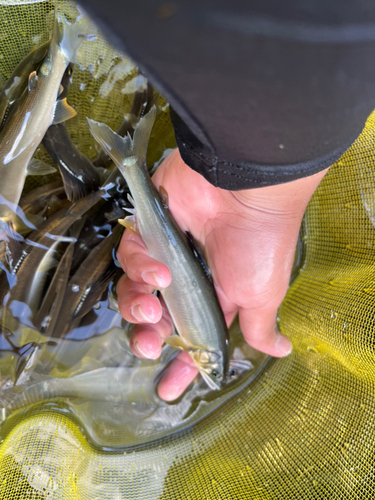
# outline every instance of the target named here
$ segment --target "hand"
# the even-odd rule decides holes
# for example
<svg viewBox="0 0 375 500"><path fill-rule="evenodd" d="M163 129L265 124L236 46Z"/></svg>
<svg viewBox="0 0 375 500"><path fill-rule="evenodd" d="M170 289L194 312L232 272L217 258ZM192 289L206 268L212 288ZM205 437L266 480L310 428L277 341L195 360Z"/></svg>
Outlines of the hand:
<svg viewBox="0 0 375 500"><path fill-rule="evenodd" d="M219 298L228 326L238 312L242 332L246 341L254 348L276 357L288 356L292 348L291 341L276 330L276 314L287 290L301 221L308 202L326 171L282 185L233 192L216 188L187 166L176 149L161 165L153 177L154 184L158 187L162 185L169 195L169 207L176 221L184 232L188 230L205 250ZM151 293L154 288L165 288L171 283L171 277L168 267L150 257L139 234L126 229L118 251L118 257L126 274L118 284L119 309L124 318L136 324L131 339L131 347L134 353L143 358L158 359L164 339L172 333L172 322L164 305ZM176 399L194 379L198 371L189 355L182 351L172 362L158 386L159 396L166 400Z"/></svg>

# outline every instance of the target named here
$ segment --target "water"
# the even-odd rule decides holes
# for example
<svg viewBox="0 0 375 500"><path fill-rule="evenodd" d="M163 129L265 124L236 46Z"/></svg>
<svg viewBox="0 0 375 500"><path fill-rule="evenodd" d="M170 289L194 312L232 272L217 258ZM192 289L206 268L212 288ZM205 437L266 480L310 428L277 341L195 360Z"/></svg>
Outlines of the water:
<svg viewBox="0 0 375 500"><path fill-rule="evenodd" d="M166 345L159 360L142 360L133 355L129 347L131 327L119 314L114 287L122 273L114 258L116 241L112 242L99 258L89 261L111 236L119 219L127 215L124 209L129 208L127 189L120 177L111 183L114 187L104 198L100 196L87 206L69 202L62 187L61 174L57 173L41 177L28 177L18 207L13 206L1 197L4 217L0 226L0 438L4 438L14 422L33 411L62 411L76 420L91 442L105 451L142 444L191 426L242 390L262 368L268 356L251 349L242 338L237 321L230 329L231 359L250 361L252 368L236 375L221 391L210 391L199 375L178 400L167 404L156 395L157 384L163 372L176 354L175 350ZM116 129L123 123L125 114L134 109L135 95L144 92L146 98L147 82L128 58L111 48L99 33L95 40L85 40L79 48L72 74L64 87L68 102L77 110L77 116L68 122L66 128L74 144L92 161L98 158L98 147L86 128L86 116L106 122ZM155 92L151 100L159 107L155 136L151 137L149 169L153 171L174 147L173 133L166 118L168 103ZM41 144L33 156L56 166ZM107 166L95 164L102 182L108 175ZM45 40L48 34L35 33L33 40ZM85 196L95 196L95 190Z"/></svg>
<svg viewBox="0 0 375 500"><path fill-rule="evenodd" d="M19 332L3 336L0 364L1 378L1 389L0 408L4 423L9 419L15 419L29 409L36 406L40 412L53 401L58 407L62 404L66 412L77 419L89 439L97 446L107 449L116 449L141 444L178 431L199 421L248 385L262 368L267 356L254 350L245 343L236 321L230 330L231 344L231 357L237 359L248 359L252 364L252 369L245 371L220 391L211 392L201 378L197 377L181 397L173 403L165 403L156 394L157 381L167 365L176 355L175 350L165 345L160 360L142 360L133 355L129 347L129 336L131 328L118 314L108 308L108 299L101 302L97 318L92 325L76 328L67 338L44 342L22 380L14 380L15 369L24 354L16 345L40 337L30 328L23 327L23 335ZM80 376L86 377L87 385L81 389L77 383ZM106 384L102 392L100 387L96 390L100 383ZM97 380L97 373L105 379Z"/></svg>

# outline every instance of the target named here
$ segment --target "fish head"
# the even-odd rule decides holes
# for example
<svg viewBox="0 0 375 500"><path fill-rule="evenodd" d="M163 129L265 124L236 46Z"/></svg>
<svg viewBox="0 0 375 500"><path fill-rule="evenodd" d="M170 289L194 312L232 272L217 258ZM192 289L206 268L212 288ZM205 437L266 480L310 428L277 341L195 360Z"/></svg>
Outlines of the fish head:
<svg viewBox="0 0 375 500"><path fill-rule="evenodd" d="M224 358L220 352L199 349L189 353L196 365L202 377L210 388L212 390L219 390L225 381L226 376Z"/></svg>

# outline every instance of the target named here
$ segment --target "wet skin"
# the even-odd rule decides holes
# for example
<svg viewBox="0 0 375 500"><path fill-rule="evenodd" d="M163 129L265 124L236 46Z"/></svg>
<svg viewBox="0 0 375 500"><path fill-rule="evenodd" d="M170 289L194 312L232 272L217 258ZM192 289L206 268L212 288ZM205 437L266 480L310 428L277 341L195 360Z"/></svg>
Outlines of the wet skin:
<svg viewBox="0 0 375 500"><path fill-rule="evenodd" d="M272 356L281 357L288 355L292 349L291 341L276 331L276 314L287 290L301 221L308 202L327 170L306 178L281 185L243 191L232 192L216 188L185 164L176 149L162 164L153 177L154 184L158 187L162 185L169 195L169 207L176 221L184 231L189 231L205 250L207 260L211 269L217 293L228 325L232 322L238 312L244 339L253 347ZM156 288L165 288L170 284L171 276L168 267L150 257L140 235L130 230L125 230L118 252L118 258L127 275L122 278L117 287L120 311L124 318L135 324L131 340L131 348L138 357L157 359L160 355L164 339L172 333L172 324L166 308L152 292ZM169 401L178 398L199 372L187 352L181 352L172 362L158 386L158 393L161 398Z"/></svg>

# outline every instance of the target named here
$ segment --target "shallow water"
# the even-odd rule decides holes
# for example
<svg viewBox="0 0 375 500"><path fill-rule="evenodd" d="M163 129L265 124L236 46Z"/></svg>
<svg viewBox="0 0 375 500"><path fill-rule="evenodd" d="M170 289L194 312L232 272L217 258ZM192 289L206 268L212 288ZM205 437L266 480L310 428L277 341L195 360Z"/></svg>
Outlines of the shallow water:
<svg viewBox="0 0 375 500"><path fill-rule="evenodd" d="M267 357L251 348L244 342L236 321L230 330L231 344L231 357L235 359L249 359L253 367L231 382L221 391L210 391L202 379L198 376L181 397L173 403L165 403L156 394L157 381L167 365L176 354L175 350L166 345L159 360L142 360L133 355L129 347L129 333L132 326L125 323L119 314L108 309L108 301L102 301L96 321L90 326L78 328L67 338L43 343L33 362L25 372L25 376L14 383L16 366L23 354L16 353L11 344L37 342L41 340L41 335L30 327L23 327L23 331L2 336L0 368L2 375L0 404L3 421L35 406L42 410L44 404L49 409L51 400L58 405L62 403L71 415L77 419L94 445L109 449L131 446L147 442L180 430L195 423L244 388L262 368ZM82 386L82 375L86 382ZM109 330L103 332L105 325ZM89 337L90 329L93 335Z"/></svg>
<svg viewBox="0 0 375 500"><path fill-rule="evenodd" d="M18 208L10 205L4 196L0 196L0 210L9 217L0 221L0 393L1 436L13 420L28 415L32 408L64 411L77 421L93 444L108 450L141 444L181 430L203 418L246 386L264 365L268 357L250 348L244 341L236 322L230 330L231 359L251 361L251 368L239 374L220 391L211 392L199 376L176 402L167 403L157 398L156 387L161 375L176 353L170 346L164 346L161 359L153 361L141 360L133 355L129 347L130 325L124 321L118 312L114 293L116 284L122 273L114 261L116 238L111 240L118 218L123 218L129 205L124 184L119 175L110 185L104 196L97 196L97 188L86 194L85 201L69 202L63 190L60 173L27 178ZM124 123L124 115L134 110L136 99L146 96L147 84L129 58L110 47L98 32L93 39L84 41L79 48L71 77L64 83L68 101L78 114L65 125L73 143L65 148L76 148L91 161L100 158L100 152L86 126L86 117L105 122L116 130ZM155 91L151 101L157 105L158 113L148 150L148 167L153 170L174 146L173 132L168 115L168 103ZM45 7L36 4L35 9L45 9L46 23L28 33L30 48L48 39L47 26L51 25L50 5L48 1ZM33 156L51 165L57 166L41 144ZM110 170L96 164L102 185ZM13 60L9 65L8 77L20 60ZM14 26L13 37L17 39L18 27ZM10 220L14 222L12 229L8 224ZM73 321L69 311L75 314Z"/></svg>

